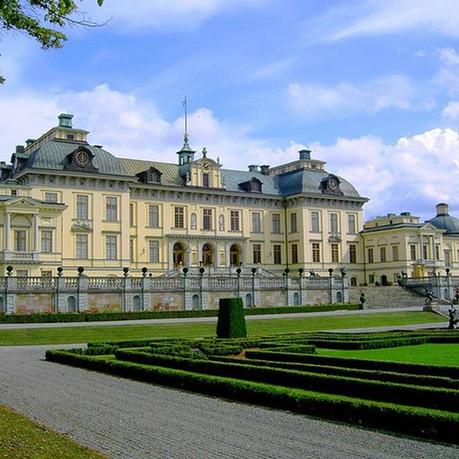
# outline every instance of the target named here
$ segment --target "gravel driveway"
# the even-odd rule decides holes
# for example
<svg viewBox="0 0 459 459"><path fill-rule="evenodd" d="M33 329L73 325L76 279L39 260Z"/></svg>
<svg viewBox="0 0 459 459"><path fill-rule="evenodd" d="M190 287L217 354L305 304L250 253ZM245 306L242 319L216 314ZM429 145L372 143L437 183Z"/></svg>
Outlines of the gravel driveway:
<svg viewBox="0 0 459 459"><path fill-rule="evenodd" d="M227 401L128 380L44 361L44 347L2 347L0 351L0 402L58 431L67 433L84 445L98 449L111 457L134 458L252 458L293 458L341 459L348 458L426 458L458 459L459 448L412 440L309 418L305 416Z"/></svg>

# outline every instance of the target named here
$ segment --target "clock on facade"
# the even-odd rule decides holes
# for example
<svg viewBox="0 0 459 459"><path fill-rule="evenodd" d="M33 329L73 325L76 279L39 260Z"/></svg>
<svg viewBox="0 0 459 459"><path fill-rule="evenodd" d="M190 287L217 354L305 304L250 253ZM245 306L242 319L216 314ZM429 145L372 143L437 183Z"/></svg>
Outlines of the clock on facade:
<svg viewBox="0 0 459 459"><path fill-rule="evenodd" d="M88 153L85 151L80 151L76 153L75 158L75 162L78 166L83 167L84 167L88 164L90 159Z"/></svg>

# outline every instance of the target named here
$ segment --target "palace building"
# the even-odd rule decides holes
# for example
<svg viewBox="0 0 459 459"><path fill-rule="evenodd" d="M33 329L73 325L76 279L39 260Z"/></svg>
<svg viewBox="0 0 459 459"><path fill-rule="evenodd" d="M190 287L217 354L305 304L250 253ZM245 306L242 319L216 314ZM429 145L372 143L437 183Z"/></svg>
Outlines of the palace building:
<svg viewBox="0 0 459 459"><path fill-rule="evenodd" d="M55 276L58 266L71 273L81 266L89 276L122 276L122 269L127 266L134 275L145 266L155 277L184 267L191 269L203 266L209 271L230 273L234 267L259 268L279 274L287 268L292 272L302 268L314 275L329 276L329 270L345 267L352 285L393 282L404 272L410 275L424 275L429 268L459 268L459 222L448 214L447 206L439 206L437 217L426 223L406 213L363 222L363 207L366 201L346 179L326 170L324 161L311 157L310 150L300 150L298 158L281 165L250 165L246 171L224 169L218 157L205 149L199 154L191 148L186 130L182 148L171 156L171 162L148 160L123 158L87 141L88 131L73 127L71 114L61 114L57 125L37 139L27 139L25 146L17 146L9 164L2 162L0 166L0 261L3 272L11 264L17 276Z"/></svg>

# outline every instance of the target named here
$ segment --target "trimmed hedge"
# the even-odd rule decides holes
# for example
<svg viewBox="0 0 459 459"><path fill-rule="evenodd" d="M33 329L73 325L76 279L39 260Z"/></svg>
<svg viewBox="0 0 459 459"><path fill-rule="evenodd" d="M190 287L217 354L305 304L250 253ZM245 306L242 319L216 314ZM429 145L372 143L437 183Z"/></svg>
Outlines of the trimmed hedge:
<svg viewBox="0 0 459 459"><path fill-rule="evenodd" d="M83 322L106 321L153 319L178 318L207 317L214 317L218 316L218 309L213 310L166 311L115 312L98 312L68 313L45 313L23 314L8 314L0 313L0 323L41 323L64 322ZM281 314L282 313L299 313L344 310L358 310L360 305L350 304L330 304L330 305L279 307L274 307L252 308L244 309L245 315Z"/></svg>
<svg viewBox="0 0 459 459"><path fill-rule="evenodd" d="M249 403L256 403L275 408L285 409L314 416L397 432L418 437L458 444L459 415L455 413L383 403L282 387L266 384L237 380L229 378L197 374L175 369L163 368L113 360L103 360L56 350L46 352L46 359L53 361L63 363L139 380L227 398Z"/></svg>
<svg viewBox="0 0 459 459"><path fill-rule="evenodd" d="M247 336L247 332L242 299L240 298L220 298L219 303L218 321L217 323L216 334L218 338L244 338Z"/></svg>
<svg viewBox="0 0 459 459"><path fill-rule="evenodd" d="M442 387L442 388L459 390L459 380L443 377L416 375L385 371L364 370L342 367L300 363L293 363L277 361L250 359L245 358L242 362L246 365L262 366L287 369L308 372L363 379L374 380L384 382L390 382L423 386ZM240 363L242 360L230 357L211 356L210 360L214 361Z"/></svg>
<svg viewBox="0 0 459 459"><path fill-rule="evenodd" d="M184 358L161 355L154 355L142 352L120 350L115 353L116 359L125 360L137 363L158 366L164 366L194 372L254 381L323 392L394 403L398 403L452 411L459 411L459 391L449 389L426 387L420 387L395 383L387 383L330 375L326 375L275 368L248 366L241 363L193 360Z"/></svg>
<svg viewBox="0 0 459 459"><path fill-rule="evenodd" d="M429 365L372 360L349 358L332 357L324 356L288 353L283 353L280 351L264 351L247 350L245 354L247 358L291 362L335 366L351 368L405 373L418 375L419 374L429 376L440 376L455 379L459 379L459 367L452 367L433 365Z"/></svg>

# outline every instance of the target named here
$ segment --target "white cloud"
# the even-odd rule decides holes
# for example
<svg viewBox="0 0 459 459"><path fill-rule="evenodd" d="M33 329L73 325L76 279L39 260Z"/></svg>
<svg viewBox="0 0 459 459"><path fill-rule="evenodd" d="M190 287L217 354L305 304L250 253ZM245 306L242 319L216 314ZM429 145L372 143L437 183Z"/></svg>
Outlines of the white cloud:
<svg viewBox="0 0 459 459"><path fill-rule="evenodd" d="M443 118L449 121L458 122L459 122L459 101L450 101L446 107L442 110L442 114Z"/></svg>
<svg viewBox="0 0 459 459"><path fill-rule="evenodd" d="M459 197L456 192L459 175L459 133L451 129L433 129L411 137L403 137L393 144L384 144L380 138L366 136L355 139L340 138L332 146L313 145L316 155L329 161L329 167L353 183L361 194L370 198L370 202L366 206L366 216L372 216L389 212L412 211L426 218L433 215L435 203L442 201L449 202L454 212L459 213Z"/></svg>
<svg viewBox="0 0 459 459"><path fill-rule="evenodd" d="M101 8L97 7L94 0L85 0L81 10L87 11L87 17L94 21L102 23L111 18L109 26L130 30L147 28L168 31L172 28L175 32L179 29L189 30L197 27L205 21L218 14L223 12L261 5L261 0L138 0L131 2L124 0L107 0Z"/></svg>
<svg viewBox="0 0 459 459"><path fill-rule="evenodd" d="M434 205L440 201L449 202L453 211L459 212L459 196L456 192L459 175L459 133L451 129L433 129L411 137L403 137L393 144L384 143L379 137L365 136L356 139L340 138L332 145L312 144L313 157L328 161L327 169L341 175L355 185L360 194L371 199L366 208L366 216L407 210L427 216L432 215ZM176 161L176 152L181 146L183 127L183 118L179 116L172 120L167 120L154 105L136 97L113 89L104 83L88 91L41 94L5 92L0 93L0 123L2 130L0 141L1 160L8 160L16 144L23 143L26 137L37 137L56 124L59 112L75 113L74 126L87 129L91 132L89 139L91 143L102 144L116 156L148 159L172 162ZM293 141L284 148L272 148L267 140L253 137L250 126L234 125L219 119L207 108L199 108L190 114L191 145L199 152L205 145L211 157L219 157L226 168L246 169L247 164L280 164L297 159L297 151L305 146Z"/></svg>
<svg viewBox="0 0 459 459"><path fill-rule="evenodd" d="M330 9L323 15L311 21L308 31L308 37L314 40L327 41L333 41L362 36L396 33L418 28L435 32L449 36L459 37L459 2L455 0L387 0L383 1L367 0L353 3L351 7L346 3L342 6Z"/></svg>
<svg viewBox="0 0 459 459"><path fill-rule="evenodd" d="M430 107L424 103L414 101L416 94L410 80L404 76L394 75L375 80L362 86L358 86L350 83L340 83L334 86L327 86L308 83L304 84L298 83L290 84L287 91L290 105L298 112L306 116L316 116L321 113L328 113L333 112L345 114L351 114L356 112L373 113L392 107L403 109L424 109Z"/></svg>

